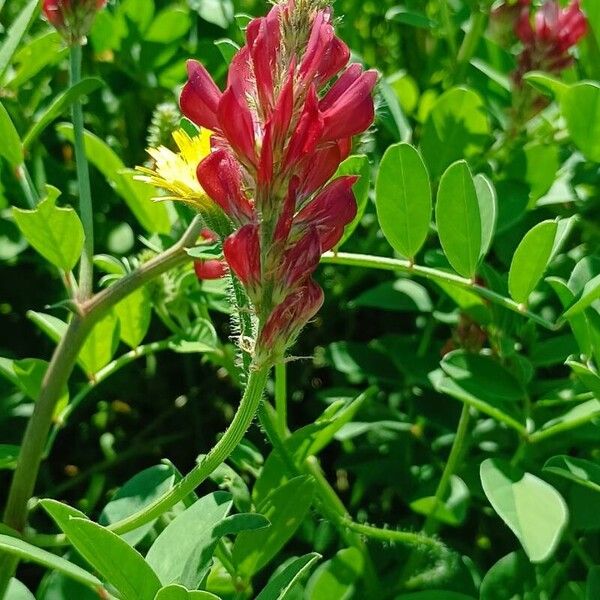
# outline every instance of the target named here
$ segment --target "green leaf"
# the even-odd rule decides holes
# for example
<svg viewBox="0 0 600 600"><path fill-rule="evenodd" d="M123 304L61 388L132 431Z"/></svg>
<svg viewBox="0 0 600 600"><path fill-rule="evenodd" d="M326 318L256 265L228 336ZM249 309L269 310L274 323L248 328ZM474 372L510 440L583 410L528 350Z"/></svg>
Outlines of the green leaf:
<svg viewBox="0 0 600 600"><path fill-rule="evenodd" d="M271 561L293 535L307 514L314 496L314 484L312 478L305 476L300 476L273 490L256 508L257 512L264 515L271 523L270 528L240 534L235 541L232 552L233 561L240 575L250 577Z"/></svg>
<svg viewBox="0 0 600 600"><path fill-rule="evenodd" d="M59 62L68 54L69 50L60 34L55 30L46 31L35 37L22 46L14 56L10 73L10 78L6 78L5 87L16 92L44 69Z"/></svg>
<svg viewBox="0 0 600 600"><path fill-rule="evenodd" d="M367 156L363 155L355 155L349 157L341 163L334 177L335 178L347 175L357 175L360 177L353 186L353 190L357 206L357 213L353 221L346 226L344 233L336 248L339 249L350 237L363 218L367 206L369 194L371 175L371 167Z"/></svg>
<svg viewBox="0 0 600 600"><path fill-rule="evenodd" d="M430 112L425 123L421 140L421 151L433 179L437 179L449 165L462 158L470 158L478 155L489 140L490 126L483 101L479 95L470 89L462 87L458 87L449 90L439 97Z"/></svg>
<svg viewBox="0 0 600 600"><path fill-rule="evenodd" d="M148 292L146 288L142 287L130 294L118 303L115 307L115 311L120 323L120 339L133 349L137 348L147 334L151 320L152 308Z"/></svg>
<svg viewBox="0 0 600 600"><path fill-rule="evenodd" d="M385 282L378 285L362 293L355 299L351 301L350 306L353 308L360 307L373 308L381 310L404 312L423 312L428 313L433 311L433 305L428 291L424 286L412 280L403 278L395 281Z"/></svg>
<svg viewBox="0 0 600 600"><path fill-rule="evenodd" d="M0 470L13 470L16 466L17 461L20 450L20 447L15 445L9 444L0 444Z"/></svg>
<svg viewBox="0 0 600 600"><path fill-rule="evenodd" d="M56 522L82 557L108 582L113 585L125 600L147 600L154 597L161 586L159 579L141 555L124 540L104 527L85 518L73 516L73 509L52 500L44 500L40 503Z"/></svg>
<svg viewBox="0 0 600 600"><path fill-rule="evenodd" d="M429 590L425 591L404 594L396 596L395 600L476 600L472 597L461 593L451 591L439 590Z"/></svg>
<svg viewBox="0 0 600 600"><path fill-rule="evenodd" d="M485 494L497 513L518 538L531 562L536 563L544 562L553 555L560 541L568 521L568 508L562 496L550 485L532 474L523 472L498 459L487 459L481 464L480 471L481 481Z"/></svg>
<svg viewBox="0 0 600 600"><path fill-rule="evenodd" d="M417 499L410 503L411 510L425 516L435 514L436 520L455 527L461 525L466 518L470 497L469 489L461 478L453 474L450 481L450 489L447 497L442 502L438 502L434 496L429 496Z"/></svg>
<svg viewBox="0 0 600 600"><path fill-rule="evenodd" d="M514 254L510 268L508 282L510 295L517 302L525 304L529 297L540 281L547 267L551 257L558 226L557 221L549 220L538 224L526 234L519 244Z"/></svg>
<svg viewBox="0 0 600 600"><path fill-rule="evenodd" d="M189 30L191 26L191 19L188 11L182 9L177 7L169 7L158 13L145 33L144 38L144 42L153 42L159 44L170 44L177 41L185 35Z"/></svg>
<svg viewBox="0 0 600 600"><path fill-rule="evenodd" d="M149 233L169 233L171 226L167 205L163 202L156 203L152 199L154 192L152 187L133 179L133 172L126 169L124 164L115 152L102 140L88 131L84 131L86 153L90 161L104 176L115 191L123 198L138 221ZM63 123L57 126L57 131L72 143L73 140L73 129L71 125Z"/></svg>
<svg viewBox="0 0 600 600"><path fill-rule="evenodd" d="M31 0L23 9L7 31L6 36L0 48L0 82L10 64L14 54L26 32L37 16L37 12L40 5L39 0ZM0 136L0 139L5 139Z"/></svg>
<svg viewBox="0 0 600 600"><path fill-rule="evenodd" d="M35 325L53 341L57 343L64 335L68 326L65 322L58 318L48 314L34 311L27 311L27 318L32 321Z"/></svg>
<svg viewBox="0 0 600 600"><path fill-rule="evenodd" d="M431 29L437 26L436 22L430 19L422 12L414 10L410 10L403 6L395 6L388 10L385 15L386 20L390 20L420 28Z"/></svg>
<svg viewBox="0 0 600 600"><path fill-rule="evenodd" d="M310 600L347 600L352 597L355 590L353 586L362 575L364 568L364 560L360 551L354 547L339 550L333 558L320 565L307 583L306 592Z"/></svg>
<svg viewBox="0 0 600 600"><path fill-rule="evenodd" d="M211 322L207 319L199 318L194 324L189 332L186 333L186 337L175 338L173 342L169 344L169 348L178 353L186 354L189 353L198 353L211 352L218 348L218 337L215 329Z"/></svg>
<svg viewBox="0 0 600 600"><path fill-rule="evenodd" d="M600 118L600 85L596 82L580 82L571 86L561 95L560 102L561 109L566 121L570 136L574 143L587 159L594 162L600 162Z"/></svg>
<svg viewBox="0 0 600 600"><path fill-rule="evenodd" d="M35 600L35 597L26 586L17 579L13 578L10 582L6 595L6 600Z"/></svg>
<svg viewBox="0 0 600 600"><path fill-rule="evenodd" d="M24 561L34 562L46 568L55 570L74 580L79 582L93 589L98 590L102 589L102 583L94 576L83 569L56 555L31 545L17 538L12 537L0 534L0 550L16 557Z"/></svg>
<svg viewBox="0 0 600 600"><path fill-rule="evenodd" d="M24 148L28 148L34 142L50 123L65 112L74 102L105 85L103 81L97 78L85 78L59 95L50 105L31 128L25 136L23 142Z"/></svg>
<svg viewBox="0 0 600 600"><path fill-rule="evenodd" d="M535 570L523 551L509 553L492 566L483 579L480 589L480 600L515 600L522 597L523 589L533 589L536 584L536 577Z"/></svg>
<svg viewBox="0 0 600 600"><path fill-rule="evenodd" d="M189 591L183 586L174 584L162 588L155 596L154 600L220 600L219 597L209 592L200 590Z"/></svg>
<svg viewBox="0 0 600 600"><path fill-rule="evenodd" d="M156 465L138 473L121 487L102 511L99 518L99 523L106 526L120 521L143 509L172 488L175 481L175 474L170 466L162 465ZM130 532L125 533L121 537L131 545L136 546L151 531L156 523L155 519Z"/></svg>
<svg viewBox="0 0 600 600"><path fill-rule="evenodd" d="M234 6L232 0L187 0L191 9L196 11L201 18L208 22L225 29L233 22L234 16Z"/></svg>
<svg viewBox="0 0 600 600"><path fill-rule="evenodd" d="M256 596L255 600L285 600L292 595L292 591L297 583L299 583L320 557L318 553L311 553L291 560L275 575L271 578L263 590Z"/></svg>
<svg viewBox="0 0 600 600"><path fill-rule="evenodd" d="M450 166L441 178L437 196L436 213L436 221L441 245L452 267L462 276L471 278L475 276L482 250L482 219L480 215L479 202L474 182L469 167L465 161L459 161Z"/></svg>
<svg viewBox="0 0 600 600"><path fill-rule="evenodd" d="M93 375L110 362L116 350L119 339L119 322L114 312L111 311L95 324L87 338L78 356L78 362L89 376Z"/></svg>
<svg viewBox="0 0 600 600"><path fill-rule="evenodd" d="M237 43L232 40L228 38L221 39L215 40L214 44L216 45L220 52L227 66L230 64L235 54L239 51L240 47Z"/></svg>
<svg viewBox="0 0 600 600"><path fill-rule="evenodd" d="M584 386L596 396L596 398L600 398L600 377L596 371L592 370L589 366L578 361L572 357L565 361L565 364L571 368L574 373Z"/></svg>
<svg viewBox="0 0 600 600"><path fill-rule="evenodd" d="M525 433L524 419L520 409L520 404L525 394L518 381L496 361L489 356L472 354L464 351L455 351L446 355L441 363L442 370L433 372L430 377L435 388L438 392L447 394L504 423L521 433Z"/></svg>
<svg viewBox="0 0 600 600"><path fill-rule="evenodd" d="M558 79L546 73L539 71L531 71L533 72L526 73L523 78L536 90L549 96L553 96L559 99L569 86Z"/></svg>
<svg viewBox="0 0 600 600"><path fill-rule="evenodd" d="M310 456L316 455L331 443L339 431L354 418L365 402L373 392L375 388L370 388L358 396L347 401L341 399L333 402L314 422L295 431L285 442L286 448L296 464L301 464ZM285 466L278 452L274 451L268 456L253 489L253 497L256 504L260 504L274 489L282 485L288 480Z"/></svg>
<svg viewBox="0 0 600 600"><path fill-rule="evenodd" d="M578 315L600 298L600 275L598 275L586 283L580 295L564 314L562 318L567 319Z"/></svg>
<svg viewBox="0 0 600 600"><path fill-rule="evenodd" d="M73 208L56 207L56 200L60 192L54 188L47 187L48 195L34 210L26 210L13 207L13 213L14 219L25 238L35 250L53 265L65 272L71 271L78 261L82 251L84 240L84 230L78 215Z"/></svg>
<svg viewBox="0 0 600 600"><path fill-rule="evenodd" d="M24 160L22 144L18 133L12 122L11 118L3 104L0 101L0 138L2 142L0 145L0 157L4 157L13 168L20 166Z"/></svg>
<svg viewBox="0 0 600 600"><path fill-rule="evenodd" d="M498 215L498 204L496 191L491 181L484 174L478 174L473 179L475 187L478 203L481 222L481 240L480 261L484 258L490 249L495 233Z"/></svg>
<svg viewBox="0 0 600 600"><path fill-rule="evenodd" d="M589 571L586 584L586 600L594 600L600 597L600 566L592 566Z"/></svg>
<svg viewBox="0 0 600 600"><path fill-rule="evenodd" d="M376 184L376 202L378 219L383 232L390 245L402 256L413 259L423 245L428 235L432 209L432 194L427 170L417 150L408 144L403 143L390 146L382 158Z"/></svg>
<svg viewBox="0 0 600 600"><path fill-rule="evenodd" d="M146 557L148 564L153 567L162 584L178 583L192 589L197 588L208 571L210 561L219 538L214 531L230 512L232 505L232 495L225 492L216 492L201 498L174 519L160 534L151 547Z"/></svg>
<svg viewBox="0 0 600 600"><path fill-rule="evenodd" d="M392 135L395 140L402 142L410 142L413 134L411 126L406 116L396 93L388 79L381 78L378 84L378 88L382 102L377 111L378 119Z"/></svg>
<svg viewBox="0 0 600 600"><path fill-rule="evenodd" d="M554 474L567 479L594 491L600 492L600 465L584 459L572 457L565 455L551 457L544 465L543 471Z"/></svg>
<svg viewBox="0 0 600 600"><path fill-rule="evenodd" d="M38 399L44 378L48 368L48 362L40 359L24 359L19 361L15 361L13 367L18 380L18 385L29 398L35 401ZM60 411L68 404L69 394L66 384L61 391L57 404L56 410Z"/></svg>

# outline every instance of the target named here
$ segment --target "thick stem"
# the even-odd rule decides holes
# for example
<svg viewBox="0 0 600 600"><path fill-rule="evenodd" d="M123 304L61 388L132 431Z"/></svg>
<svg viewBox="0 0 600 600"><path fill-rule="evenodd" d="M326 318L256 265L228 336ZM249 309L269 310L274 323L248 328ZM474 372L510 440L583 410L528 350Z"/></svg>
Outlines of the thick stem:
<svg viewBox="0 0 600 600"><path fill-rule="evenodd" d="M79 212L85 235L84 246L80 262L79 283L79 300L83 301L91 296L93 287L93 266L94 242L93 211L88 163L85 150L83 113L81 101L78 97L72 104L72 118L74 130L74 145L79 192ZM82 45L76 44L71 47L70 54L70 85L74 86L81 81Z"/></svg>
<svg viewBox="0 0 600 600"><path fill-rule="evenodd" d="M197 488L220 465L227 459L240 442L250 426L260 405L268 377L269 369L262 366L251 369L246 388L235 416L227 430L215 445L197 466L193 469L170 490L151 504L138 512L109 527L112 531L121 534L131 531L153 520L182 500Z"/></svg>
<svg viewBox="0 0 600 600"><path fill-rule="evenodd" d="M56 348L41 386L40 394L26 429L10 489L4 516L4 523L17 531L22 531L27 517L28 503L32 495L58 399L74 367L79 351L94 326L108 310L125 297L155 277L190 259L184 248L194 245L202 226L202 220L197 217L177 244L170 249L146 263L81 306L82 316L75 316L70 323L64 336ZM6 555L0 555L0 598L2 598L18 562L13 557Z"/></svg>
<svg viewBox="0 0 600 600"><path fill-rule="evenodd" d="M450 284L460 288L468 290L482 298L519 314L552 331L558 330L559 326L550 322L526 309L520 304L472 281L472 280L447 272L428 267L415 265L409 261L405 260L367 255L354 254L341 252L337 253L328 252L323 255L322 263L336 264L401 272L407 273L436 282Z"/></svg>

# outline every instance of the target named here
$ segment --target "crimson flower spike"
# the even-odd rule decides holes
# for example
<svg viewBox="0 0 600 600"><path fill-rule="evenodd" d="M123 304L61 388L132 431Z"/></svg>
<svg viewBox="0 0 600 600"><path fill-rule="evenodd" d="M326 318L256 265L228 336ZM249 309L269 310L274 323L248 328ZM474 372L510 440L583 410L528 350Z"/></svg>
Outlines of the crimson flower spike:
<svg viewBox="0 0 600 600"><path fill-rule="evenodd" d="M533 70L541 70L551 72L558 72L571 65L573 59L569 52L586 34L588 26L586 16L581 10L579 0L574 0L563 10L557 0L547 0L532 16L528 3L523 7L515 26L515 33L524 46L519 58L519 65L514 79L519 83L526 72Z"/></svg>
<svg viewBox="0 0 600 600"><path fill-rule="evenodd" d="M364 71L359 64L349 64L350 50L335 34L332 10L320 0L280 0L265 17L253 19L246 29L246 43L231 61L225 91L220 90L200 62L188 61L188 80L179 99L183 113L194 123L211 131L212 153L198 165L197 174L202 187L228 218L233 232L223 240L224 257L231 271L244 287L253 306L257 323L255 360L265 365L280 361L305 324L317 313L323 301L323 292L311 277L323 253L334 247L342 237L344 229L356 216L356 205L352 189L356 177L341 177L330 181L341 161L349 155L352 137L368 130L374 119L373 89L377 80L376 71Z"/></svg>
<svg viewBox="0 0 600 600"><path fill-rule="evenodd" d="M44 15L48 22L59 32L69 45L82 43L91 28L96 13L106 6L107 0L43 0L42 9Z"/></svg>

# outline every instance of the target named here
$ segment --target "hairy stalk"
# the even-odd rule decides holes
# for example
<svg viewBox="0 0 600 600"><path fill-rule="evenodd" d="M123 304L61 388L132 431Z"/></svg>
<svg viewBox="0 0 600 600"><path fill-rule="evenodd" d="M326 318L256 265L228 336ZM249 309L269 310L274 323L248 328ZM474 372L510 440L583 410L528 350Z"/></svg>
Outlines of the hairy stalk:
<svg viewBox="0 0 600 600"><path fill-rule="evenodd" d="M288 434L287 425L287 371L285 362L280 362L275 365L275 406L277 414L278 432L281 437L285 439Z"/></svg>
<svg viewBox="0 0 600 600"><path fill-rule="evenodd" d="M203 223L198 217L193 222L177 244L90 299L80 307L80 315L73 317L63 338L56 348L41 386L40 394L24 435L5 510L4 524L21 533L26 522L29 501L33 493L46 442L58 400L74 367L79 351L96 323L119 301L145 284L153 278L190 259L185 249L195 244ZM15 557L0 554L0 599L3 597L17 564Z"/></svg>
<svg viewBox="0 0 600 600"><path fill-rule="evenodd" d="M293 476L303 473L311 475L316 482L318 498L318 509L323 517L335 524L346 543L358 549L364 557L366 569L365 585L371 597L376 597L380 588L376 571L367 548L363 540L363 536L372 539L390 543L399 543L428 550L437 554L443 553L447 551L444 545L434 538L423 533L410 532L379 528L371 525L357 523L353 521L344 504L323 474L317 460L314 456L309 457L300 465L296 464L293 458L287 449L284 440L279 436L277 428L277 418L275 412L267 403L263 403L258 413L261 424L271 444L283 462L289 474Z"/></svg>
<svg viewBox="0 0 600 600"><path fill-rule="evenodd" d="M171 489L151 504L140 511L110 526L109 529L120 534L131 531L153 520L182 500L197 488L202 482L206 480L215 469L225 461L241 441L255 417L261 402L270 369L261 365L251 368L244 394L234 418L226 431L216 444L201 461L198 465L194 468Z"/></svg>
<svg viewBox="0 0 600 600"><path fill-rule="evenodd" d="M426 519L421 532L426 536L432 536L438 531L440 523L436 515L448 491L451 478L455 473L463 456L467 443L470 420L470 408L468 404L463 403L461 414L456 434L450 452L435 493L433 510L429 514ZM413 550L408 560L403 571L405 576L409 575L419 567L420 559Z"/></svg>
<svg viewBox="0 0 600 600"><path fill-rule="evenodd" d="M88 163L85 149L84 132L84 121L81 101L78 97L72 104L72 118L74 130L74 145L79 192L79 211L85 235L84 246L80 262L79 285L79 300L83 301L91 296L93 288L93 266L94 242L93 211ZM74 44L70 51L70 85L74 86L81 81L82 48L81 44Z"/></svg>
<svg viewBox="0 0 600 600"><path fill-rule="evenodd" d="M480 297L521 315L550 330L555 331L559 329L561 325L551 323L542 317L528 310L522 305L466 278L451 273L428 267L415 265L407 260L367 255L354 254L342 252L338 253L328 252L323 255L322 262L326 263L393 271L397 271L407 273L436 282L447 283L474 293Z"/></svg>

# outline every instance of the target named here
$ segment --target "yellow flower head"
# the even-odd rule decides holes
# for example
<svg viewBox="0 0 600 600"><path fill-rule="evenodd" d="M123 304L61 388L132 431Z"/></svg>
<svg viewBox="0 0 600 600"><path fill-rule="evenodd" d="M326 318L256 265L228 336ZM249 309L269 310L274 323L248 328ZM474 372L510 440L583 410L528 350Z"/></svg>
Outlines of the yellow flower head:
<svg viewBox="0 0 600 600"><path fill-rule="evenodd" d="M197 165L210 153L210 131L202 128L198 135L191 137L182 128L173 132L173 138L180 152L175 152L163 146L156 148L149 148L147 151L154 161L154 167L150 168L137 166L136 170L142 175L135 177L164 191L168 194L155 199L159 200L167 200L181 201L191 204L199 208L207 208L212 203L198 181L196 174Z"/></svg>

